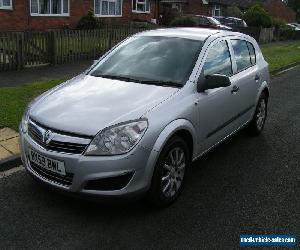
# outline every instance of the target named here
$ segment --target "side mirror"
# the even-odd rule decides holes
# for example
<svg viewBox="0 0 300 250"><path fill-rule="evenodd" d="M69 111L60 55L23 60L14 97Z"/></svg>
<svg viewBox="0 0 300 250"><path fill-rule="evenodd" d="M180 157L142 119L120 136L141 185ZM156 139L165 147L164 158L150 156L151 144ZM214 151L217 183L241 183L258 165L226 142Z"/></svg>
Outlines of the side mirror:
<svg viewBox="0 0 300 250"><path fill-rule="evenodd" d="M199 78L197 85L197 91L200 92L204 92L205 90L218 88L223 87L227 87L231 85L231 82L228 76L217 74L205 76L202 73L201 76Z"/></svg>

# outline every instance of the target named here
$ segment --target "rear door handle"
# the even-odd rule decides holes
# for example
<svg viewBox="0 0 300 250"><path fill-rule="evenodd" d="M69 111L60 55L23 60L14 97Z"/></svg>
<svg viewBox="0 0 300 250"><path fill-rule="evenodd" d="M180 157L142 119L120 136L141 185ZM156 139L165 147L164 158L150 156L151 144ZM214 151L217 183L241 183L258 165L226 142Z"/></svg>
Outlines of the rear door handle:
<svg viewBox="0 0 300 250"><path fill-rule="evenodd" d="M257 74L255 77L255 81L259 81L260 80L260 76Z"/></svg>
<svg viewBox="0 0 300 250"><path fill-rule="evenodd" d="M238 92L240 88L238 86L234 85L231 91L232 94L234 94Z"/></svg>

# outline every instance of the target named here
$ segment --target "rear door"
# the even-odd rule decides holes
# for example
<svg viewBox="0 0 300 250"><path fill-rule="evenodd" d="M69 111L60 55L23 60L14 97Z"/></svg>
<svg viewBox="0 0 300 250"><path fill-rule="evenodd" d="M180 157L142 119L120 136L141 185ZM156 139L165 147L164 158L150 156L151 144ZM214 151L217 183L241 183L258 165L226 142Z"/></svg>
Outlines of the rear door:
<svg viewBox="0 0 300 250"><path fill-rule="evenodd" d="M256 55L254 47L250 42L244 39L237 37L230 39L231 48L233 56L234 75L232 76L231 80L234 92L233 93L236 97L238 102L237 107L239 116L238 121L241 125L245 123L252 118L251 116L255 107L255 103L258 90L260 85L261 77L256 64Z"/></svg>

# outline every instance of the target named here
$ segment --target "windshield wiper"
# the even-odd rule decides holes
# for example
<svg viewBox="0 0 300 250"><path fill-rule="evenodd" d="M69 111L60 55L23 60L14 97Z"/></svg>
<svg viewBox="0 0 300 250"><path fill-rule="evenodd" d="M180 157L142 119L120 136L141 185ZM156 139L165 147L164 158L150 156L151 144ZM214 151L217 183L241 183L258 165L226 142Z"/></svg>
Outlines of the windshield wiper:
<svg viewBox="0 0 300 250"><path fill-rule="evenodd" d="M106 78L110 79L114 79L129 82L134 82L144 84L154 85L161 86L166 86L177 87L182 87L182 84L170 81L166 81L150 80L141 80L128 77L124 76L113 75L105 74L96 74L98 75L93 75L91 76Z"/></svg>
<svg viewBox="0 0 300 250"><path fill-rule="evenodd" d="M170 81L164 81L148 80L141 80L140 83L145 84L153 85L162 86L166 86L175 87L179 88L182 87L182 84Z"/></svg>
<svg viewBox="0 0 300 250"><path fill-rule="evenodd" d="M93 75L91 76L106 78L110 79L114 79L128 82L135 82L140 83L140 80L134 79L129 77L114 75L103 74L103 75L101 74L97 74L99 75Z"/></svg>

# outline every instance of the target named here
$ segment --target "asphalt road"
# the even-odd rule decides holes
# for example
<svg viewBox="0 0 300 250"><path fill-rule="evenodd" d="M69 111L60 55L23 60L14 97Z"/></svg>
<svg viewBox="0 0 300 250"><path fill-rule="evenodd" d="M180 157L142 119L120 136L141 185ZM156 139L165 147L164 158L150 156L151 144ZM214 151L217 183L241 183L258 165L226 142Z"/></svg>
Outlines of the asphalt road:
<svg viewBox="0 0 300 250"><path fill-rule="evenodd" d="M0 180L0 248L45 249L89 249L93 248L104 249L239 249L239 234L295 234L300 241L300 97L300 69L299 67L273 80L268 121L264 132L260 137L252 138L241 132L206 156L194 163L190 173L187 177L187 184L181 197L175 204L165 210L156 210L148 206L143 201L120 205L107 205L76 200L48 190L35 183L23 170Z"/></svg>

